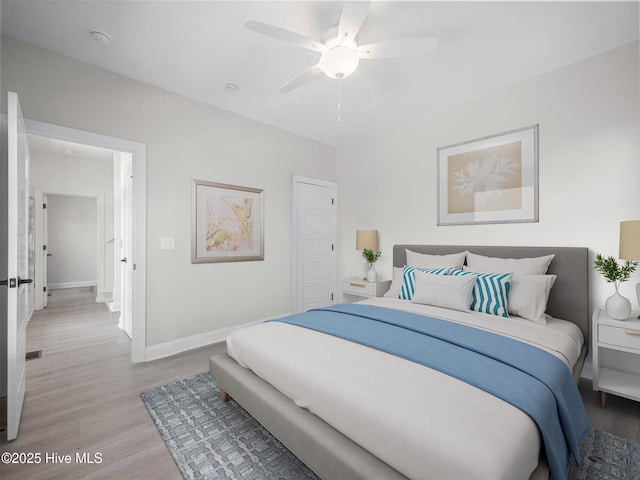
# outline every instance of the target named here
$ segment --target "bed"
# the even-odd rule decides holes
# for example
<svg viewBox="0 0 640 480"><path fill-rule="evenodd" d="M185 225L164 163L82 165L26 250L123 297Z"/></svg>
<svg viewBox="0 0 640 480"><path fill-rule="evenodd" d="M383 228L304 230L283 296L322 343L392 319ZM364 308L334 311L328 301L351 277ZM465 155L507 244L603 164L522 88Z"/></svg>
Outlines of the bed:
<svg viewBox="0 0 640 480"><path fill-rule="evenodd" d="M403 359L391 360L403 373L385 373L388 354L380 352L373 353L365 346L343 352L350 361L336 360L353 380L336 381L330 369L333 355L322 357L327 344L305 347L295 355L309 354L309 358L293 362L281 354L294 351L305 341L292 336L292 330L303 331L302 336L332 337L287 324L275 326L260 325L251 328L263 328L238 339L233 336L227 346L228 353L210 358L210 372L223 390L223 397L230 395L319 476L325 480L449 478L515 478L516 471L520 478L541 479L549 478L549 468L541 447L542 442L527 416L510 405L497 421L492 417L496 402L503 402L484 392L470 394L474 387ZM420 254L444 255L467 251L476 255L504 258L527 258L554 255L546 274L558 275L548 298L546 313L565 322L556 322L560 331L572 327L573 341L562 339L570 352L562 354L577 383L585 359L589 336L588 291L588 252L586 248L397 245L394 249L394 268L406 265L406 250ZM424 426L409 432L389 413L419 407L423 402L430 410L424 413ZM386 308L401 308L408 306L419 314L438 315L444 310L392 298L370 300L365 303ZM378 376L375 393L363 391L354 379L373 382ZM448 438L443 426L437 426L439 418L456 425L451 431L465 427ZM545 326L527 326L534 336L546 334ZM463 312L446 313L454 323L467 318ZM424 446L435 451L430 453L438 461L428 460L418 450ZM362 393L354 412L349 395ZM497 460L484 462L483 456L497 452ZM303 370L286 372L292 363ZM414 382L429 390L412 390ZM328 379L330 387L320 384L322 376ZM244 354L235 345L247 344ZM333 339L328 342L351 343L341 339ZM490 323L499 325L501 321L491 319ZM517 441L510 440L510 435L519 436ZM295 381L283 379L292 374ZM370 421L377 411L376 421Z"/></svg>

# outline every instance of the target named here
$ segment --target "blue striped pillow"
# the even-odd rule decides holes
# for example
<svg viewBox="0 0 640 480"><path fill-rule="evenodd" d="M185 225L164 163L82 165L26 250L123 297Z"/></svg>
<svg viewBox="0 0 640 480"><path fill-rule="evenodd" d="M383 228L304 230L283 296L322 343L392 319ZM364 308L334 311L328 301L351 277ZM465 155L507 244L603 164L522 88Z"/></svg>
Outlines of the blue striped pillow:
<svg viewBox="0 0 640 480"><path fill-rule="evenodd" d="M510 287L510 282L512 277L512 273L506 273L494 274L469 272L455 269L450 272L451 275L477 275L476 284L473 290L473 300L470 309L478 312L491 314L509 318L507 304Z"/></svg>
<svg viewBox="0 0 640 480"><path fill-rule="evenodd" d="M412 300L415 290L415 270L432 274L447 275L451 269L451 267L429 269L413 267L404 266L403 275L403 284L398 298L408 300Z"/></svg>

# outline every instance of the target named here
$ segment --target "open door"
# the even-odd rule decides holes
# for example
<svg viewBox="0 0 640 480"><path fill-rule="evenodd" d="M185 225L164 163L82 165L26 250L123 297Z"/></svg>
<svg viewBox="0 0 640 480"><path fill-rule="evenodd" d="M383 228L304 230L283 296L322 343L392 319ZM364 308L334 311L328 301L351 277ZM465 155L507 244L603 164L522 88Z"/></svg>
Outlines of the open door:
<svg viewBox="0 0 640 480"><path fill-rule="evenodd" d="M29 153L24 123L17 94L9 91L8 96L7 123L6 127L7 167L6 184L3 189L7 192L6 205L6 261L2 264L7 266L0 274L1 288L6 289L6 319L7 323L6 336L6 387L2 389L6 392L6 440L14 440L17 436L25 392L25 355L26 327L28 319L28 288L26 284L31 283L33 279L28 279L28 236L29 214L28 203Z"/></svg>
<svg viewBox="0 0 640 480"><path fill-rule="evenodd" d="M43 286L42 293L43 296L42 305L44 309L48 306L48 298L49 294L48 287L48 261L51 254L48 250L48 211L47 207L48 203L48 196L43 194L42 225L42 240L43 246L42 253L43 257L42 266L42 282Z"/></svg>
<svg viewBox="0 0 640 480"><path fill-rule="evenodd" d="M121 157L121 205L122 209L121 216L121 247L120 251L121 265L121 286L122 290L121 297L121 325L126 334L133 339L133 272L134 268L133 255L133 170L131 155L122 152Z"/></svg>

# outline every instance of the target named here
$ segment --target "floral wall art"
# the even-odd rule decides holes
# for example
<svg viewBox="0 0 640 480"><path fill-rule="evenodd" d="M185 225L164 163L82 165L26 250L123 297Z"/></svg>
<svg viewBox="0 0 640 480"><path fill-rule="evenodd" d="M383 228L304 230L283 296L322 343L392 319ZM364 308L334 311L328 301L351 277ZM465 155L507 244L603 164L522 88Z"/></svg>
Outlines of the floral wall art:
<svg viewBox="0 0 640 480"><path fill-rule="evenodd" d="M438 149L438 225L525 222L538 222L538 216L538 125L524 128L444 147Z"/></svg>
<svg viewBox="0 0 640 480"><path fill-rule="evenodd" d="M264 260L263 211L263 191L259 189L195 180L193 184L192 263L244 261L257 260Z"/></svg>

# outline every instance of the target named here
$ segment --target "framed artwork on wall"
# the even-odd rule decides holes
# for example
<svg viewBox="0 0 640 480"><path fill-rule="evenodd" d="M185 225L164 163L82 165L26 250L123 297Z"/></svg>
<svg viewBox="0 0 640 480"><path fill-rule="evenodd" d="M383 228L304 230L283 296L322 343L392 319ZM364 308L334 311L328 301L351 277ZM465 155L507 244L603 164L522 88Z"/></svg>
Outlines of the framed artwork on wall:
<svg viewBox="0 0 640 480"><path fill-rule="evenodd" d="M198 263L246 261L264 260L264 207L263 190L259 189L198 180L192 180L192 248L191 263Z"/></svg>
<svg viewBox="0 0 640 480"><path fill-rule="evenodd" d="M495 223L538 222L538 125L531 126L457 144L438 148L438 225L488 224Z"/></svg>

